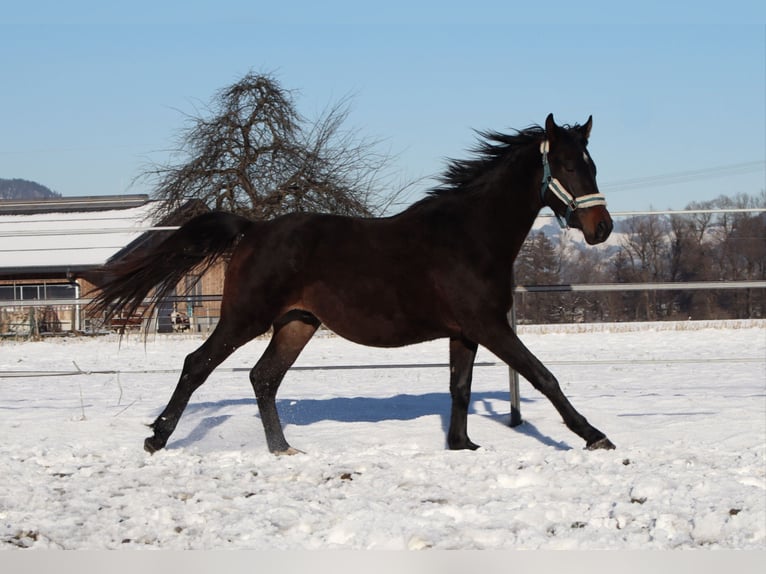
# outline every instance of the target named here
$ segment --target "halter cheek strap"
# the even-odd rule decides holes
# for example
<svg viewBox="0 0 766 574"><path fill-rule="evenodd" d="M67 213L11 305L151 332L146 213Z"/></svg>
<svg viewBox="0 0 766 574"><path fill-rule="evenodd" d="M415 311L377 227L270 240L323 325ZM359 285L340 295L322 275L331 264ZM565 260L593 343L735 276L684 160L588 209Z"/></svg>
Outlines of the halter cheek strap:
<svg viewBox="0 0 766 574"><path fill-rule="evenodd" d="M574 198L557 178L552 177L548 156L550 145L548 140L544 140L540 146L540 151L542 155L543 169L543 176L541 190L541 199L545 205L545 195L548 188L566 207L566 213L564 218L554 211L560 226L562 229L567 227L571 216L578 208L588 208L601 205L606 206L606 199L604 195L600 193L589 194Z"/></svg>

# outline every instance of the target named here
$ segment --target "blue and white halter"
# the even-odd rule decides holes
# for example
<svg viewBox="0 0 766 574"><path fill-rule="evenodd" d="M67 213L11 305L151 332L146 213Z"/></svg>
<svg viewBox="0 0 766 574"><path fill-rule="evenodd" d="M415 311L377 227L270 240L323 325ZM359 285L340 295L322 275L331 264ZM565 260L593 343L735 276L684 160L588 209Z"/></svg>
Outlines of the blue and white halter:
<svg viewBox="0 0 766 574"><path fill-rule="evenodd" d="M543 169L543 175L541 191L541 199L545 205L545 192L549 189L559 200L563 202L567 209L564 218L554 211L560 226L562 229L568 227L568 223L572 214L579 208L588 208L598 206L606 206L606 199L604 195L600 193L588 194L576 198L566 190L559 180L552 176L548 156L550 145L548 140L544 140L540 146L540 151L542 155Z"/></svg>

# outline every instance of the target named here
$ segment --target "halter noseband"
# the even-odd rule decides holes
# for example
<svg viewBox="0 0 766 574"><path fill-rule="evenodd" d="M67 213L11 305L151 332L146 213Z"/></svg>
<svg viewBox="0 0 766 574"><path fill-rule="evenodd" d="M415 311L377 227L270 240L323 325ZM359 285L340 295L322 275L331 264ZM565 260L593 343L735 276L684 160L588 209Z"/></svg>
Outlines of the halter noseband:
<svg viewBox="0 0 766 574"><path fill-rule="evenodd" d="M544 140L540 146L540 151L542 155L543 171L543 176L541 190L541 199L545 205L545 194L548 189L565 205L567 210L564 218L554 211L560 226L563 229L567 227L571 216L578 208L588 208L601 205L606 206L606 199L604 195L600 193L588 194L576 198L569 193L560 181L552 176L548 156L550 145L548 140Z"/></svg>

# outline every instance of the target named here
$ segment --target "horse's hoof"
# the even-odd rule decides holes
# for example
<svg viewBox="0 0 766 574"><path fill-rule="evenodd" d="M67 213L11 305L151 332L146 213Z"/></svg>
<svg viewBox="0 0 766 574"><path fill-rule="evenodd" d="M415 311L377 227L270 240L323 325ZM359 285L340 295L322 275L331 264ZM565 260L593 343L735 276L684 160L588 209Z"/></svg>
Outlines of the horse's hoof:
<svg viewBox="0 0 766 574"><path fill-rule="evenodd" d="M587 450L597 450L601 449L606 450L612 450L616 448L614 444L606 437L605 437L585 446Z"/></svg>
<svg viewBox="0 0 766 574"><path fill-rule="evenodd" d="M153 454L164 447L162 446L156 445L154 441L154 437L147 437L144 442L144 450L150 454Z"/></svg>
<svg viewBox="0 0 766 574"><path fill-rule="evenodd" d="M288 447L286 450L272 451L277 456L291 456L299 454L306 454L305 452L298 449L292 447Z"/></svg>
<svg viewBox="0 0 766 574"><path fill-rule="evenodd" d="M481 446L475 443L470 440L466 439L465 441L455 442L457 443L449 444L448 446L450 450L471 450L473 451L479 449Z"/></svg>

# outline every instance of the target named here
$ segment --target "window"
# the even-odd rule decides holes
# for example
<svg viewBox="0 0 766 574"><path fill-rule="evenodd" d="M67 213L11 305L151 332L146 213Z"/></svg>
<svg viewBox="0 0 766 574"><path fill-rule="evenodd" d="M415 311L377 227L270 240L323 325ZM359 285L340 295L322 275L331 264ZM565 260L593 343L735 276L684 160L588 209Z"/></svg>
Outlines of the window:
<svg viewBox="0 0 766 574"><path fill-rule="evenodd" d="M71 284L56 284L54 285L46 285L45 294L46 299L76 299L76 286Z"/></svg>
<svg viewBox="0 0 766 574"><path fill-rule="evenodd" d="M73 299L77 298L77 286L69 283L57 284L48 284L44 282L42 283L6 285L0 285L0 301L28 301L48 299Z"/></svg>
<svg viewBox="0 0 766 574"><path fill-rule="evenodd" d="M0 301L14 300L14 286L10 285L0 285Z"/></svg>

